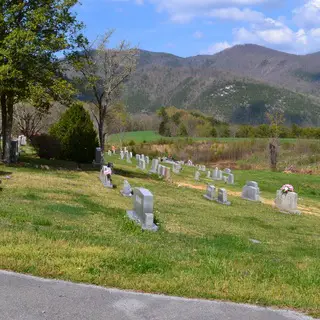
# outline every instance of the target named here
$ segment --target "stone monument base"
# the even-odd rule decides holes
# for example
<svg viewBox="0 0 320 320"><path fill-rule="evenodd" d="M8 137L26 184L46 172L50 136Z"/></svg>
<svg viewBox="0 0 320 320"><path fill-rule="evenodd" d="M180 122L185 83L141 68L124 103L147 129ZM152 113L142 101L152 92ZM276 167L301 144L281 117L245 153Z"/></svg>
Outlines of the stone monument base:
<svg viewBox="0 0 320 320"><path fill-rule="evenodd" d="M151 227L144 224L143 224L137 215L135 211L131 210L127 210L127 216L128 216L130 220L134 221L138 224L141 225L142 229L142 230L146 230L155 232L158 231L159 227L155 224L153 223ZM152 220L153 218L153 214L149 214L152 215ZM147 213L146 215L148 215ZM146 218L148 218L147 216Z"/></svg>

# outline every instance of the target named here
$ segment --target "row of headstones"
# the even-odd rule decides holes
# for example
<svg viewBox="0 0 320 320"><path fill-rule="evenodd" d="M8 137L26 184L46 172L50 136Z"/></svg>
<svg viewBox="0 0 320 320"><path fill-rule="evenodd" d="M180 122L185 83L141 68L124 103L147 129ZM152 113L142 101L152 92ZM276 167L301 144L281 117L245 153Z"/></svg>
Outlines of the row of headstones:
<svg viewBox="0 0 320 320"><path fill-rule="evenodd" d="M285 195L281 190L277 190L275 204L280 211L285 213L302 214L297 208L298 202L298 194L294 192L289 192ZM256 202L260 202L260 190L257 182L253 181L249 181L243 188L241 197L246 200ZM221 204L230 205L230 203L227 199L227 190L222 188L218 189L218 195L216 192L216 188L212 185L208 185L207 187L206 194L203 196L207 199L212 201L216 201Z"/></svg>
<svg viewBox="0 0 320 320"><path fill-rule="evenodd" d="M223 181L228 184L234 184L234 175L231 171L231 169L228 169L228 168L223 171L218 169L219 168L215 168L212 172L210 171L207 172L207 177L208 179L212 179L218 181ZM197 181L200 181L200 177L201 175L199 170L198 169L195 173L194 179Z"/></svg>

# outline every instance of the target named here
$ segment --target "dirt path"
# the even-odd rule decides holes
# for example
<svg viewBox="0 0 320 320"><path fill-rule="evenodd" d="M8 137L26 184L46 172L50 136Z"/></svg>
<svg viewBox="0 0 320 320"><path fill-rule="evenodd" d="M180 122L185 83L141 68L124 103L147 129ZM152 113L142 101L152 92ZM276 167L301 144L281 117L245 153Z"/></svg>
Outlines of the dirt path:
<svg viewBox="0 0 320 320"><path fill-rule="evenodd" d="M320 208L312 206L300 205L299 204L298 208L303 214L314 215L320 217ZM176 183L178 187L186 187L198 190L206 190L205 186L194 185L182 182L177 182L179 183ZM270 199L261 198L261 202L264 204L274 207L274 201ZM241 192L228 190L228 194L235 197L241 197Z"/></svg>

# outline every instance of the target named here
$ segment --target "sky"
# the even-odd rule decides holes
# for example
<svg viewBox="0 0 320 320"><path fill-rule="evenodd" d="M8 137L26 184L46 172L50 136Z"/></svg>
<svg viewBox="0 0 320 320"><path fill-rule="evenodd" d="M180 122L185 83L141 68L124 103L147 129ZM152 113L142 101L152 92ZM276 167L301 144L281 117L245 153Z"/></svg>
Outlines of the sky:
<svg viewBox="0 0 320 320"><path fill-rule="evenodd" d="M75 8L79 20L86 24L85 35L92 41L110 29L116 29L109 46L113 47L122 40L128 40L132 46L137 46L141 49L159 52L166 52L185 57L201 54L214 54L229 47L239 44L251 43L261 45L278 50L298 54L305 54L320 51L320 0L81 0L82 4Z"/></svg>

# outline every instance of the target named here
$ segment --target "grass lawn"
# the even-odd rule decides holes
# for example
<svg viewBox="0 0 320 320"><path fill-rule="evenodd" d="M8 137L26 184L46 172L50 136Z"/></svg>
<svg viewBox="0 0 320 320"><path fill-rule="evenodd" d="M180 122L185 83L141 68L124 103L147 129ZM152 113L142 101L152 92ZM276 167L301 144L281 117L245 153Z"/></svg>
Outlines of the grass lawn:
<svg viewBox="0 0 320 320"><path fill-rule="evenodd" d="M138 131L134 132L127 132L123 134L114 134L109 137L107 143L112 144L119 144L121 138L123 141L123 143L128 143L133 140L135 143L150 142L155 142L161 139L170 140L185 139L180 137L165 137L161 136L158 132L152 131ZM213 140L221 142L239 141L248 140L252 140L252 138L224 138L202 137L191 138L194 141L211 141ZM279 139L283 142L293 142L297 140L292 138L287 138L283 139ZM255 140L259 140L259 138L255 138ZM318 141L317 139L313 141ZM265 140L267 139L262 139Z"/></svg>
<svg viewBox="0 0 320 320"><path fill-rule="evenodd" d="M193 181L193 168L185 168L182 174L173 176L173 181L166 182L137 170L135 162L130 165L114 156L112 160L118 171L113 180L119 187L114 190L105 189L99 181L97 171L70 171L72 164L49 162L50 170L31 168L0 166L0 176L11 175L11 179L2 181L4 189L0 194L0 268L42 276L133 290L191 297L228 300L295 309L306 312L314 316L320 316L320 176L288 175L263 171L235 171L236 185L227 187L230 194L229 199L233 204L229 207L208 201L203 198L206 179L201 182ZM160 231L156 233L144 232L125 217L125 209L132 209L132 200L122 197L119 192L125 178L134 186L145 187L155 195L155 215L160 224ZM301 198L302 211L307 211L301 216L281 214L270 205L276 189L285 183L293 183ZM266 203L254 203L243 200L238 196L246 180L257 180ZM260 240L260 244L251 243L250 239ZM58 170L53 166L69 168L64 170ZM27 162L41 161L25 158Z"/></svg>

